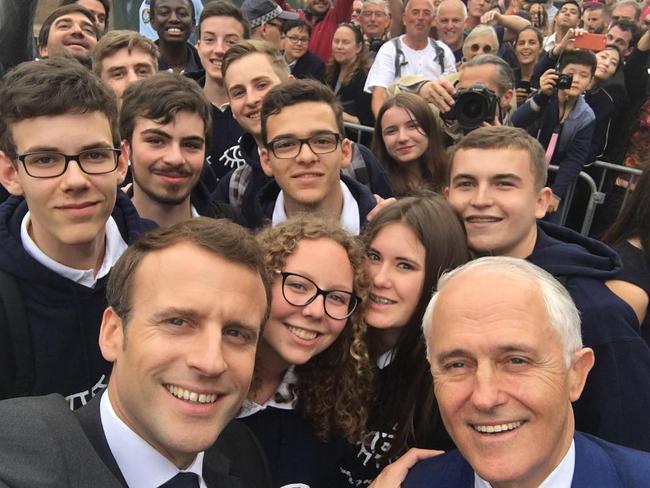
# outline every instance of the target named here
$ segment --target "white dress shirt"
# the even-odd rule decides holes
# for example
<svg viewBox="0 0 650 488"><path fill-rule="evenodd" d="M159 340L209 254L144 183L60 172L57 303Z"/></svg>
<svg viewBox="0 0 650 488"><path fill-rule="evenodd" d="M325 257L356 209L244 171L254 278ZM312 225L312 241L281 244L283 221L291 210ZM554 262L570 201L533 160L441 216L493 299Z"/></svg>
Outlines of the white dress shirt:
<svg viewBox="0 0 650 488"><path fill-rule="evenodd" d="M180 470L170 461L157 451L148 443L131 429L118 417L113 408L109 397L109 393L107 390L100 399L100 418L107 442L114 458L129 488L156 488L165 483L180 472L191 472L198 475L200 488L207 488L202 476L204 452L198 453L194 460L188 468Z"/></svg>
<svg viewBox="0 0 650 488"><path fill-rule="evenodd" d="M572 440L571 446L560 463L551 473L539 486L538 488L571 488L575 465L575 442ZM475 472L475 479L474 488L492 488L490 484L481 478Z"/></svg>
<svg viewBox="0 0 650 488"><path fill-rule="evenodd" d="M289 389L298 381L294 371L294 366L291 366L285 373L281 383L277 389L275 394L271 396L269 400L263 404L259 404L249 399L244 400L241 408L236 418L245 418L253 415L270 407L286 410L294 410L298 399L294 395L293 399ZM276 400L276 396L283 398L290 399L280 401Z"/></svg>
<svg viewBox="0 0 650 488"><path fill-rule="evenodd" d="M359 235L360 231L360 222L359 207L357 202L345 183L340 180L341 189L343 196L343 206L340 218L340 223L341 227L353 235ZM272 225L274 226L288 219L285 209L285 203L283 191L281 190L275 202L272 218Z"/></svg>
<svg viewBox="0 0 650 488"><path fill-rule="evenodd" d="M122 237L115 220L110 216L105 227L105 241L106 243L103 262L96 274L93 269L81 270L69 267L56 261L48 256L38 247L29 234L28 231L30 220L30 212L28 211L24 217L21 224L21 239L23 247L28 254L42 265L63 277L89 288L93 288L99 279L107 275L118 259L127 248L128 246Z"/></svg>

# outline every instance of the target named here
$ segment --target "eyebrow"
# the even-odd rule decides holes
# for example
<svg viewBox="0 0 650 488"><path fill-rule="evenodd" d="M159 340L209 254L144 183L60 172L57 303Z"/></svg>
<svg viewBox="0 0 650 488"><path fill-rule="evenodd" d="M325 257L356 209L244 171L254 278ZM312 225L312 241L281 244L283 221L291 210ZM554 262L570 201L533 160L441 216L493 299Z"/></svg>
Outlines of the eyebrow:
<svg viewBox="0 0 650 488"><path fill-rule="evenodd" d="M141 132L141 135L151 135L149 134L156 135L169 139L173 139L173 136L161 129L157 128L151 128L145 129ZM180 139L183 141L196 141L205 142L204 136L196 135L188 135L190 136L185 136Z"/></svg>
<svg viewBox="0 0 650 488"><path fill-rule="evenodd" d="M310 280L326 291L336 290L341 291L345 291L349 293L353 293L349 286L345 286L341 284L336 284L329 286L325 288L316 283L317 280L313 277L313 275L307 272L303 271L294 271L284 270L285 272L295 274L301 276Z"/></svg>
<svg viewBox="0 0 650 488"><path fill-rule="evenodd" d="M57 152L64 153L60 148L53 146L33 146L26 149L24 153L37 152ZM105 141L99 141L83 145L79 150L80 152L91 149L106 148L112 148L113 144Z"/></svg>
<svg viewBox="0 0 650 488"><path fill-rule="evenodd" d="M338 134L338 130L329 128L327 129L319 129L309 132L306 138L310 138L315 136L322 135ZM282 133L268 139L271 140L276 140L286 138L297 138L295 139L302 138L294 134L288 133L284 134Z"/></svg>
<svg viewBox="0 0 650 488"><path fill-rule="evenodd" d="M519 343L515 343L511 344L508 344L497 347L490 351L495 352L498 356L509 353L522 353L530 355L536 355L536 350L533 348L527 345ZM436 356L437 363L440 364L452 358L465 357L472 358L476 356L467 350L462 348L456 348L449 351L443 351Z"/></svg>

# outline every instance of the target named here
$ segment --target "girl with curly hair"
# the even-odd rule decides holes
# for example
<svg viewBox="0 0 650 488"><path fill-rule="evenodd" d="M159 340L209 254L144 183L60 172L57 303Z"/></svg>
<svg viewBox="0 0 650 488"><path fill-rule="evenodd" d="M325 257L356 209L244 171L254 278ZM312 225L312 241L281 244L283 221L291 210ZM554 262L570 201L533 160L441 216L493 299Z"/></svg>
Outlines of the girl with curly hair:
<svg viewBox="0 0 650 488"><path fill-rule="evenodd" d="M264 251L267 269L275 276L270 314L259 345L254 384L239 416L256 434L266 453L274 486L288 486L331 487L337 484L341 446L359 441L365 432L373 382L365 338L365 326L363 318L369 283L365 269L365 257L362 245L335 222L313 217L299 217L261 231L257 238Z"/></svg>
<svg viewBox="0 0 650 488"><path fill-rule="evenodd" d="M376 366L378 380L377 391L369 419L369 432L361 443L345 457L341 470L347 474L349 486L360 487L367 486L386 465L412 447L435 449L449 449L452 445L439 416L433 390L433 385L421 330L422 317L441 274L463 264L470 259L464 229L456 214L443 197L429 192L427 196L403 198L382 210L366 227L363 237L366 246L371 284L367 309L364 316L368 329L368 340L370 355Z"/></svg>
<svg viewBox="0 0 650 488"><path fill-rule="evenodd" d="M426 102L419 96L408 93L400 93L384 102L377 116L372 147L372 151L382 164L396 195L403 196L419 189L438 191L442 189L446 175L447 159L440 130L433 115Z"/></svg>

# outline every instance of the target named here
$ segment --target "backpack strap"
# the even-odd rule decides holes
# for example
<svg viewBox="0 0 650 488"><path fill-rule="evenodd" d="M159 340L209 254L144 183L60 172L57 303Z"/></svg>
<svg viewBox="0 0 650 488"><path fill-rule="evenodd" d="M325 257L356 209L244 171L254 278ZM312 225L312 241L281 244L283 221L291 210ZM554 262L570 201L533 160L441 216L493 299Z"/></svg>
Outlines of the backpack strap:
<svg viewBox="0 0 650 488"><path fill-rule="evenodd" d="M229 181L229 201L230 205L237 209L241 209L243 198L252 174L252 167L248 164L243 164L234 170Z"/></svg>
<svg viewBox="0 0 650 488"><path fill-rule="evenodd" d="M392 40L396 51L394 65L395 78L396 80L401 77L402 59L404 58L404 54L401 46L401 42L399 37L397 37Z"/></svg>
<svg viewBox="0 0 650 488"><path fill-rule="evenodd" d="M441 77L443 73L444 75L445 67L445 57L444 50L434 39L430 38L429 38L432 46L435 50L436 54L436 58L440 67L441 71Z"/></svg>
<svg viewBox="0 0 650 488"><path fill-rule="evenodd" d="M30 333L21 291L15 278L4 271L0 271L0 398L6 398L30 395L34 384L34 373L33 356Z"/></svg>

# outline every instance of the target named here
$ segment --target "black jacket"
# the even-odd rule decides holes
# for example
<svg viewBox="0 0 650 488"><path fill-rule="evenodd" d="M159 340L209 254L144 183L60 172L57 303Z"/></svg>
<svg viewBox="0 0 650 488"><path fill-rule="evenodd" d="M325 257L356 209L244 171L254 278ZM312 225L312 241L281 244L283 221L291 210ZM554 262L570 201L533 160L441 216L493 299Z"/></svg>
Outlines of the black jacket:
<svg viewBox="0 0 650 488"><path fill-rule="evenodd" d="M323 83L325 82L325 65L321 59L317 56L308 51L298 60L291 70L293 76L298 79L314 79Z"/></svg>

